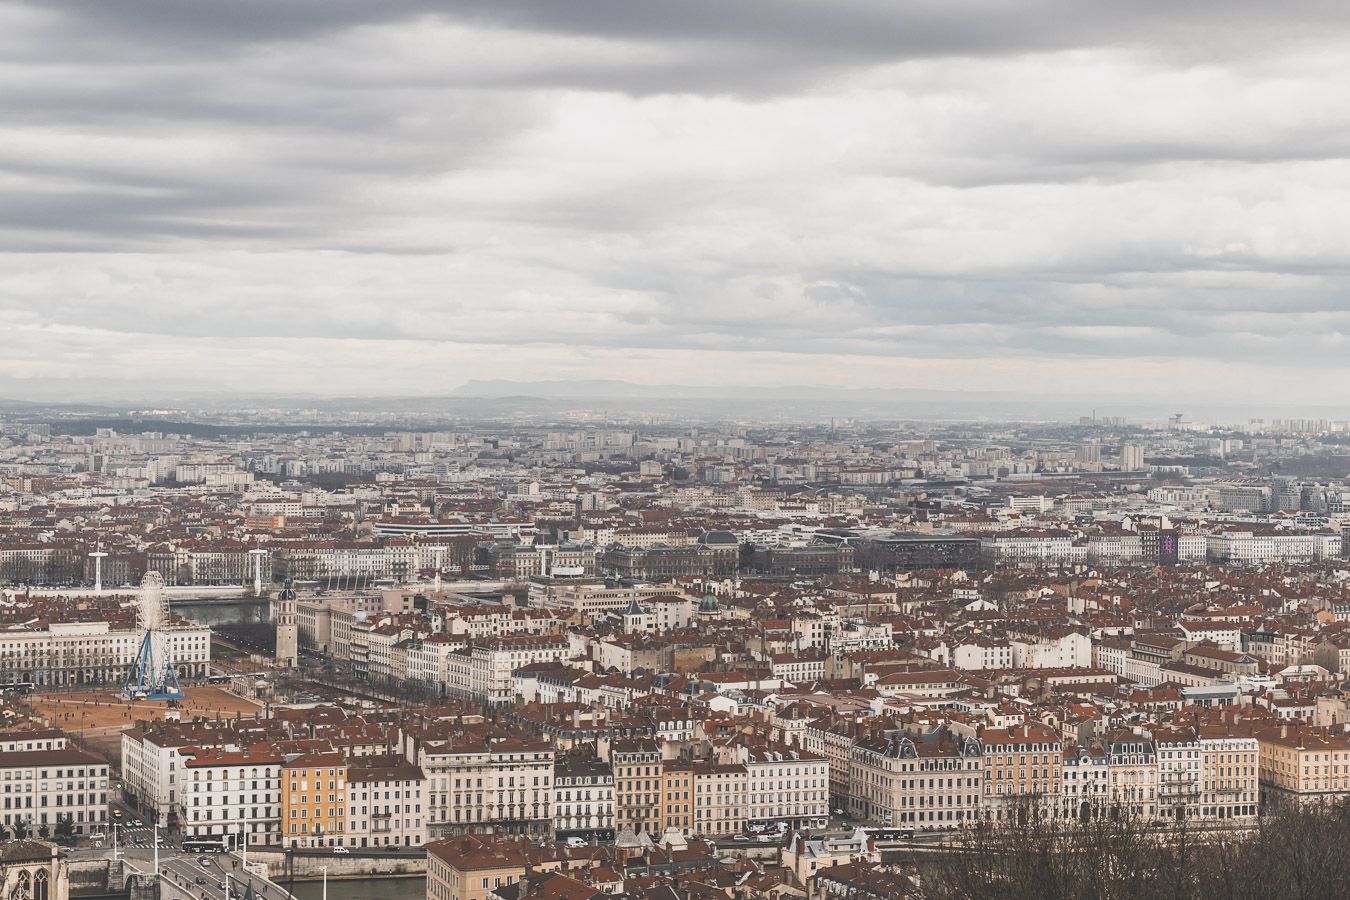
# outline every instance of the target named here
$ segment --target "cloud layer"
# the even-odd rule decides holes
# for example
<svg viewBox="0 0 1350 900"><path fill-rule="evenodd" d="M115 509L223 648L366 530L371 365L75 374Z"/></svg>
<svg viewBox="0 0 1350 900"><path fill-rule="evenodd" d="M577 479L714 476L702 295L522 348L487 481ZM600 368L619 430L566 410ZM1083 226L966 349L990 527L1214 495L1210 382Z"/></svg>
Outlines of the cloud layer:
<svg viewBox="0 0 1350 900"><path fill-rule="evenodd" d="M285 388L338 393L436 393L471 378L615 377L648 382L738 382L1081 391L1095 380L1104 394L1184 389L1196 396L1339 402L1347 376L1350 280L1350 15L1341 4L1009 2L608 2L180 2L0 2L0 326L8 339L0 375L26 378L191 376L241 390Z"/></svg>

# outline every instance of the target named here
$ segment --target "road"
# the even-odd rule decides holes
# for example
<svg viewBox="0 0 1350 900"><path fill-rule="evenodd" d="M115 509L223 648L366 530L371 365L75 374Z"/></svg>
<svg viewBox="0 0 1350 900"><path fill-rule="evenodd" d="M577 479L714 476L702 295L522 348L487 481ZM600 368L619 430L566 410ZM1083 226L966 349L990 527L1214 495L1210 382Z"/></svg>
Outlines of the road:
<svg viewBox="0 0 1350 900"><path fill-rule="evenodd" d="M389 847L355 847L347 848L347 853L339 854L332 848L295 848L290 851L294 856L321 857L348 856L381 858L388 857L411 857L424 856L426 852L423 846L401 847L387 846ZM280 849L275 847L268 847L273 850Z"/></svg>
<svg viewBox="0 0 1350 900"><path fill-rule="evenodd" d="M217 853L190 853L161 849L159 857L159 867L165 890L160 900L226 900L243 897L248 886L259 900L292 900L289 894L280 886L244 871L237 856ZM135 848L127 851L124 855L128 865L140 872L151 873L154 867L154 849Z"/></svg>

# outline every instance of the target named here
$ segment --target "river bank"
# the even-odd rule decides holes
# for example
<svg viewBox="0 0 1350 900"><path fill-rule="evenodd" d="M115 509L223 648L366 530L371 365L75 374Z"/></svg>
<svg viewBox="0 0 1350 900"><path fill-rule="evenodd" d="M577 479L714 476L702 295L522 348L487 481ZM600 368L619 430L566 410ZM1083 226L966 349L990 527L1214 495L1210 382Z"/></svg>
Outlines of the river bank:
<svg viewBox="0 0 1350 900"><path fill-rule="evenodd" d="M426 900L426 880L424 876L411 876L353 879L329 879L326 898L322 880L296 880L293 885L286 885L297 900Z"/></svg>

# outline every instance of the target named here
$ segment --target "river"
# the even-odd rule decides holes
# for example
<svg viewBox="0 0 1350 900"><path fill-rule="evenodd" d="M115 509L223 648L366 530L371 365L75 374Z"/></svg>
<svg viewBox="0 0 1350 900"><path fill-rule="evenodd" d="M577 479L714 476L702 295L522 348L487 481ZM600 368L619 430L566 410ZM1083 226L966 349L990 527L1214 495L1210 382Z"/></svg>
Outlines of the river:
<svg viewBox="0 0 1350 900"><path fill-rule="evenodd" d="M170 603L171 611L192 620L208 626L266 623L269 619L269 607L266 601L223 600L217 601L187 600Z"/></svg>
<svg viewBox="0 0 1350 900"><path fill-rule="evenodd" d="M327 887L328 900L425 900L426 886L425 876L378 879L329 879ZM293 895L299 900L324 900L322 881L296 881L291 887Z"/></svg>

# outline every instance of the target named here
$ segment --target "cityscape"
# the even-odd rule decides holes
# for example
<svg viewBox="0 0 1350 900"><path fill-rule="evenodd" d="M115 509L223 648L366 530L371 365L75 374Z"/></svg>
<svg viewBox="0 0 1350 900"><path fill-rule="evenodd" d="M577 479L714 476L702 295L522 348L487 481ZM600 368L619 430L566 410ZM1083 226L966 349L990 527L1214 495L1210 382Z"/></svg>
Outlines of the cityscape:
<svg viewBox="0 0 1350 900"><path fill-rule="evenodd" d="M1345 900L1350 891L1350 261L1336 235L1350 233L1350 7L1320 1L1066 2L430 0L0 0L0 900Z"/></svg>
<svg viewBox="0 0 1350 900"><path fill-rule="evenodd" d="M305 427L232 424L238 413L169 410L162 422L201 420L189 432L129 410L97 418L141 423L123 430L55 409L5 417L0 460L6 490L0 539L0 678L6 837L54 841L69 882L186 898L215 895L216 881L278 898L318 880L386 877L433 900L543 896L946 896L951 865L1000 829L1134 827L1157 844L1243 842L1272 822L1350 800L1350 487L1344 471L1350 420L1199 422L1174 413L1152 422L1090 413L1072 422L889 422L842 418L794 426L708 420L686 425L593 420L595 412L399 430L343 417Z"/></svg>

